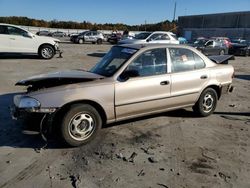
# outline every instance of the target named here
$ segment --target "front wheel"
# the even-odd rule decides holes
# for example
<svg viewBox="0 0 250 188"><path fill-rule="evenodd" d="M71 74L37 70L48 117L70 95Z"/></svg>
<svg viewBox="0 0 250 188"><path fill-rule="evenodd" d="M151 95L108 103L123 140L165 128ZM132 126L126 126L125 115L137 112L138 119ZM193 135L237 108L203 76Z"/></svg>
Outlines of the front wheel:
<svg viewBox="0 0 250 188"><path fill-rule="evenodd" d="M80 104L76 105L73 105L70 109L65 115L62 121L61 130L63 140L69 145L72 146L79 146L87 143L93 139L102 125L102 120L100 115L96 109L90 105L86 104Z"/></svg>
<svg viewBox="0 0 250 188"><path fill-rule="evenodd" d="M97 44L102 44L102 39L98 39L97 42Z"/></svg>
<svg viewBox="0 0 250 188"><path fill-rule="evenodd" d="M204 90L200 96L200 97L196 104L195 104L193 108L194 112L196 112L199 116L206 117L212 114L214 111L217 105L218 98L217 94L215 90L211 88L208 88Z"/></svg>
<svg viewBox="0 0 250 188"><path fill-rule="evenodd" d="M78 43L81 44L85 43L84 42L84 40L83 39L79 39Z"/></svg>
<svg viewBox="0 0 250 188"><path fill-rule="evenodd" d="M53 58L54 54L55 56L55 51L53 47L49 45L42 45L44 46L40 47L39 52L39 56L44 59L49 59Z"/></svg>
<svg viewBox="0 0 250 188"><path fill-rule="evenodd" d="M250 54L249 50L246 50L245 55L245 57L248 57Z"/></svg>
<svg viewBox="0 0 250 188"><path fill-rule="evenodd" d="M225 51L223 50L221 50L219 54L220 55L225 55Z"/></svg>

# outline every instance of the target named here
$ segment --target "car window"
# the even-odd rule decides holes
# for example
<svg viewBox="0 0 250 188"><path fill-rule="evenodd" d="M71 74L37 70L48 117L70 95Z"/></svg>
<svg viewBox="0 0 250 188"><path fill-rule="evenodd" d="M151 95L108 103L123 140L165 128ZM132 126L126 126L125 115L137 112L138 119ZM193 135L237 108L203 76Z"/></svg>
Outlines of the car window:
<svg viewBox="0 0 250 188"><path fill-rule="evenodd" d="M27 34L27 32L21 29L14 27L9 26L7 27L8 29L8 33L11 35L19 35L23 36L23 35Z"/></svg>
<svg viewBox="0 0 250 188"><path fill-rule="evenodd" d="M218 41L215 41L214 44L215 47L223 46L222 42Z"/></svg>
<svg viewBox="0 0 250 188"><path fill-rule="evenodd" d="M206 44L206 46L213 46L213 41L208 41Z"/></svg>
<svg viewBox="0 0 250 188"><path fill-rule="evenodd" d="M166 74L167 72L167 64L166 49L164 48L158 48L160 49L155 49L147 51L142 54L133 61L127 68L127 70L133 70L137 71L139 76L151 76L155 75Z"/></svg>
<svg viewBox="0 0 250 188"><path fill-rule="evenodd" d="M170 40L170 36L169 38L168 34L164 34L157 40Z"/></svg>
<svg viewBox="0 0 250 188"><path fill-rule="evenodd" d="M188 49L178 48L171 48L169 49L170 53L171 61L172 72L176 73L177 72L191 71L197 69L201 69L205 67L205 63L202 58L192 51Z"/></svg>
<svg viewBox="0 0 250 188"><path fill-rule="evenodd" d="M159 38L163 35L161 34L157 33L159 34L154 34L150 36L149 40L161 40Z"/></svg>
<svg viewBox="0 0 250 188"><path fill-rule="evenodd" d="M176 40L178 40L177 36L174 34L169 34Z"/></svg>
<svg viewBox="0 0 250 188"><path fill-rule="evenodd" d="M147 38L148 36L152 34L153 33L148 32L144 32L144 33L137 34L134 38L136 39L143 40Z"/></svg>
<svg viewBox="0 0 250 188"><path fill-rule="evenodd" d="M6 26L0 26L0 34L8 34L8 31Z"/></svg>
<svg viewBox="0 0 250 188"><path fill-rule="evenodd" d="M91 36L92 34L93 33L90 32L86 33L86 36Z"/></svg>

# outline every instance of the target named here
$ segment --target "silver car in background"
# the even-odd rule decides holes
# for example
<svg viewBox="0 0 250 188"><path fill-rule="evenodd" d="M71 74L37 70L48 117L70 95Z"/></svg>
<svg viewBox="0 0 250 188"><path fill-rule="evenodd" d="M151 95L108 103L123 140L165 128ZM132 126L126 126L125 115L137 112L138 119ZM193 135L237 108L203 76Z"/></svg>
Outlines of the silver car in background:
<svg viewBox="0 0 250 188"><path fill-rule="evenodd" d="M120 40L118 44L137 44L150 43L154 44L158 43L163 44L179 44L179 42L175 34L171 32L155 31L157 32L144 32L137 34L134 38L130 39Z"/></svg>
<svg viewBox="0 0 250 188"><path fill-rule="evenodd" d="M86 31L78 35L72 36L70 40L75 43L82 44L86 42L89 42L95 44L102 44L102 43L104 40L104 36L101 32L97 31Z"/></svg>

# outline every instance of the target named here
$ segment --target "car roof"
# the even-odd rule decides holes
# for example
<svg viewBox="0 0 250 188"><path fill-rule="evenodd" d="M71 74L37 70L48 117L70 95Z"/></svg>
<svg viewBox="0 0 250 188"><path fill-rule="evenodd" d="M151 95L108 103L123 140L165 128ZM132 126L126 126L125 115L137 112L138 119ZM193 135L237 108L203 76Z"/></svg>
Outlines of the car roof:
<svg viewBox="0 0 250 188"><path fill-rule="evenodd" d="M0 23L0 25L5 26L11 26L20 28L20 26L11 24L4 23Z"/></svg>
<svg viewBox="0 0 250 188"><path fill-rule="evenodd" d="M121 45L116 45L118 46L126 48L131 48L139 50L143 48L149 48L147 49L154 48L179 48L179 47L184 48L193 49L193 48L187 45L173 44L123 44Z"/></svg>

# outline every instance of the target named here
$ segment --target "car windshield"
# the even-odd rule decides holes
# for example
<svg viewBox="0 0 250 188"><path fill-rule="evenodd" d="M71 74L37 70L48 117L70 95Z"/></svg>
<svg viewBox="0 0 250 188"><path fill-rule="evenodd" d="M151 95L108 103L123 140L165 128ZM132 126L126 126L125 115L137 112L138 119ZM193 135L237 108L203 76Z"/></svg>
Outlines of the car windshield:
<svg viewBox="0 0 250 188"><path fill-rule="evenodd" d="M115 46L111 48L111 49L103 58L100 62L95 65L90 71L90 72L104 76L109 77L113 75L121 67L133 54L137 52L137 50L136 49L123 47L117 46Z"/></svg>
<svg viewBox="0 0 250 188"><path fill-rule="evenodd" d="M150 35L153 33L145 32L143 33L138 34L133 38L138 39L142 40L145 39Z"/></svg>
<svg viewBox="0 0 250 188"><path fill-rule="evenodd" d="M84 35L89 31L85 31L79 34L80 35Z"/></svg>
<svg viewBox="0 0 250 188"><path fill-rule="evenodd" d="M198 40L197 40L193 43L199 45L203 45L208 41L204 39L200 39Z"/></svg>

